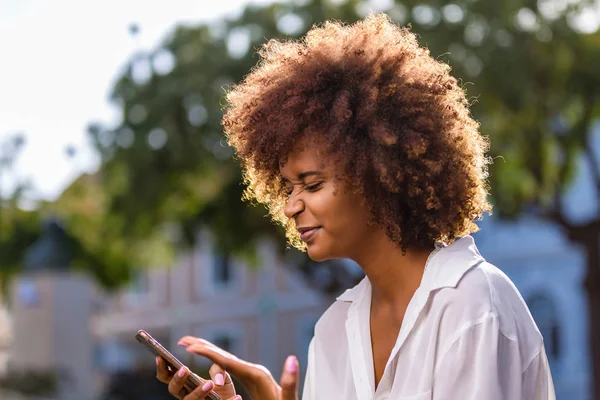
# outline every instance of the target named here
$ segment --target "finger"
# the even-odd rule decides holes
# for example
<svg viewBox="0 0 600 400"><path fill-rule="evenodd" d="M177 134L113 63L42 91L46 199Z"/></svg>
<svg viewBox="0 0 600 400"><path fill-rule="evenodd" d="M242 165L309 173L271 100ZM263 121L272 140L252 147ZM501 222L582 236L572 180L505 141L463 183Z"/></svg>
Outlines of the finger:
<svg viewBox="0 0 600 400"><path fill-rule="evenodd" d="M213 344L204 339L191 336L184 336L178 341L178 345L184 346L186 347L190 345L199 343L208 344L212 345Z"/></svg>
<svg viewBox="0 0 600 400"><path fill-rule="evenodd" d="M181 394L184 389L185 383L189 375L189 370L185 367L183 367L178 370L176 374L175 373L169 383L168 388L168 392L179 399Z"/></svg>
<svg viewBox="0 0 600 400"><path fill-rule="evenodd" d="M211 392L214 388L214 383L211 381L206 381L203 385L197 388L193 391L184 397L182 400L205 400L209 392Z"/></svg>
<svg viewBox="0 0 600 400"><path fill-rule="evenodd" d="M173 374L169 371L165 362L164 361L161 357L156 357L157 373L157 379L162 382L167 384L171 381L172 377Z"/></svg>
<svg viewBox="0 0 600 400"><path fill-rule="evenodd" d="M179 346L188 347L192 345L197 345L204 346L222 354L228 357L237 358L232 354L222 349L221 348L205 339L186 336L181 339L178 343Z"/></svg>
<svg viewBox="0 0 600 400"><path fill-rule="evenodd" d="M204 339L191 337L188 336L181 339L178 343L179 346L188 347L196 345L196 346L205 347L214 351L228 358L237 359L237 357L230 353L224 350L210 342Z"/></svg>
<svg viewBox="0 0 600 400"><path fill-rule="evenodd" d="M265 367L249 363L245 361L241 360L234 356L213 345L198 342L187 347L186 350L190 353L205 357L217 364L234 375L241 378L258 378L257 374L270 374Z"/></svg>
<svg viewBox="0 0 600 400"><path fill-rule="evenodd" d="M299 367L298 362L295 356L288 356L284 365L280 381L280 385L282 389L282 400L298 400L298 393Z"/></svg>
<svg viewBox="0 0 600 400"><path fill-rule="evenodd" d="M230 384L232 383L230 375L220 366L217 364L213 364L209 370L209 375L211 376L211 380L215 383L216 386L223 386L226 384Z"/></svg>

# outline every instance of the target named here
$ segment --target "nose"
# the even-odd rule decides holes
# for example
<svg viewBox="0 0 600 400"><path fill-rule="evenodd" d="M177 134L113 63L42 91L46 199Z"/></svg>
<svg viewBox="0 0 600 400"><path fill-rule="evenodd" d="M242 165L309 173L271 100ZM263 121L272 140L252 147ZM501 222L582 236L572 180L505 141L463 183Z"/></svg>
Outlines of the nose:
<svg viewBox="0 0 600 400"><path fill-rule="evenodd" d="M303 211L305 206L303 200L296 193L292 193L289 197L286 205L284 211L285 216L288 218L292 218L294 217Z"/></svg>

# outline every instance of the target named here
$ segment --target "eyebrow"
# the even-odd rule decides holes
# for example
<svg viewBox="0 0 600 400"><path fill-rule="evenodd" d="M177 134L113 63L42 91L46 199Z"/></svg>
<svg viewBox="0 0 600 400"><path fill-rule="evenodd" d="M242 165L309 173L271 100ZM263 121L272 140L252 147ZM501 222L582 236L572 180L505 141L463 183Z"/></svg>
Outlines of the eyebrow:
<svg viewBox="0 0 600 400"><path fill-rule="evenodd" d="M308 177L311 176L319 176L323 175L323 173L319 171L305 171L307 172L300 173L297 178L297 180L303 180ZM288 181L290 180L284 177L283 178L284 181Z"/></svg>

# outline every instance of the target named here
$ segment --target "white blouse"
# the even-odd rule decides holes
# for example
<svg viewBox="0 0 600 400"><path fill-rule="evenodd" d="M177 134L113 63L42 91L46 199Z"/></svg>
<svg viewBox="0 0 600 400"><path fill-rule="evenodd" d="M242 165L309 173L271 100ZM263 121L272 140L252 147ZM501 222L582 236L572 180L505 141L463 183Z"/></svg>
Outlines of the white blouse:
<svg viewBox="0 0 600 400"><path fill-rule="evenodd" d="M375 390L370 328L371 284L367 278L340 296L318 321L309 350L308 368L304 389L303 400L472 400L540 400L555 399L554 388L542 337L525 303L515 286L503 272L485 261L479 253L471 236L466 236L445 247L436 249L429 259L420 285L408 305L401 328L379 384Z"/></svg>

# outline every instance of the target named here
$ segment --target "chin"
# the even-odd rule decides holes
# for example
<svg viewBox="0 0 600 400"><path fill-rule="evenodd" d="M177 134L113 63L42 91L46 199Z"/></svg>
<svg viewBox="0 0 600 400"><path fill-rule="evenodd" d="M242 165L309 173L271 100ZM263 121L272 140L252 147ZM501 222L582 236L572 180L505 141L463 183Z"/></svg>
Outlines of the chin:
<svg viewBox="0 0 600 400"><path fill-rule="evenodd" d="M310 259L315 262L321 262L333 259L341 258L336 255L332 248L327 246L320 246L315 243L307 245L307 253Z"/></svg>
<svg viewBox="0 0 600 400"><path fill-rule="evenodd" d="M307 249L307 253L309 257L312 261L318 262L322 262L328 260L332 258L328 252L318 248L319 247L313 246L308 246Z"/></svg>

